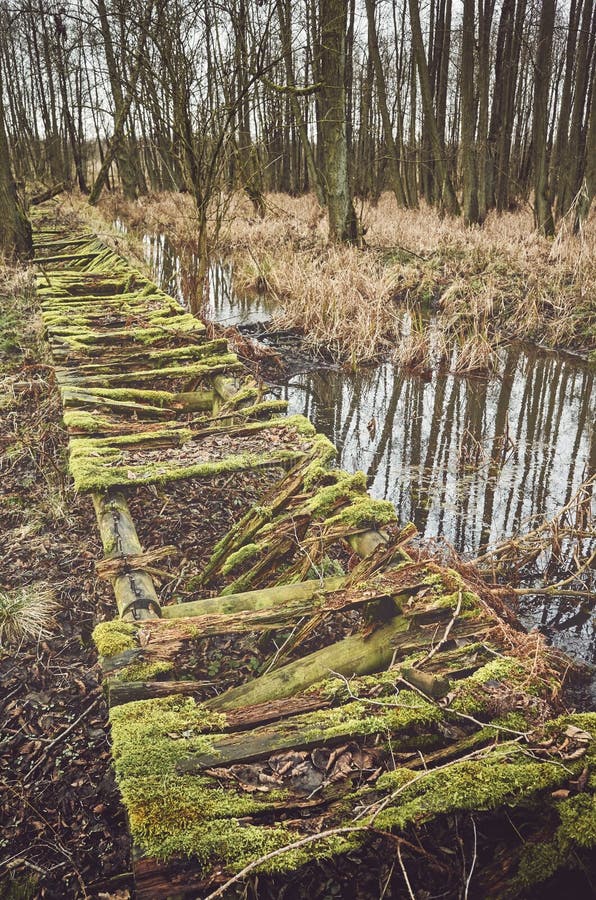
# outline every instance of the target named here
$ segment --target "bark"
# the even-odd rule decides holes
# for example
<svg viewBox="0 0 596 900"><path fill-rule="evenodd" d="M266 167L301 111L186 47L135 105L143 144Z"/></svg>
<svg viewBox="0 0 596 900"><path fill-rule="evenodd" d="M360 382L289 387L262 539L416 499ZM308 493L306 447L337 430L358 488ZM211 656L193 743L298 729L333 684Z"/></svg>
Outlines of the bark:
<svg viewBox="0 0 596 900"><path fill-rule="evenodd" d="M107 558L134 556L142 554L142 548L124 496L120 494L99 495L94 493L93 501L103 546ZM124 574L117 575L112 581L119 613L122 618L141 620L156 619L159 615L160 605L151 576L142 570L132 570Z"/></svg>
<svg viewBox="0 0 596 900"><path fill-rule="evenodd" d="M8 141L6 132L4 106L1 93L2 86L0 81L0 252L9 258L27 258L33 254L31 226L20 201L12 171Z"/></svg>
<svg viewBox="0 0 596 900"><path fill-rule="evenodd" d="M122 89L122 73L118 69L112 39L105 0L97 0L97 4L103 40L110 85L114 104L114 129L112 156L116 159L121 180L124 196L130 199L135 199L138 192L138 180L139 160L132 157L132 146L126 146L124 135L124 126L129 113L132 98L130 88L125 99ZM97 188L94 184L92 196ZM144 32L145 28L145 22L142 27Z"/></svg>
<svg viewBox="0 0 596 900"><path fill-rule="evenodd" d="M555 0L542 0L539 28L534 87L533 146L534 186L534 217L537 230L544 235L553 235L554 225L548 187L547 121L549 88L550 84L552 47L555 13Z"/></svg>
<svg viewBox="0 0 596 900"><path fill-rule="evenodd" d="M348 155L345 76L346 70L346 37L348 6L347 0L320 0L321 47L320 52L320 68L322 84L320 95L320 122L324 160L324 182L329 222L329 238L331 242L356 242L359 237L348 172Z"/></svg>
<svg viewBox="0 0 596 900"><path fill-rule="evenodd" d="M375 0L366 0L366 6L368 25L368 39L369 51L372 58L377 86L378 103L382 121L384 138L387 149L387 156L391 185L397 201L398 206L403 207L407 205L400 172L398 152L395 142L392 123L389 113L386 82L380 55L375 18Z"/></svg>
<svg viewBox="0 0 596 900"><path fill-rule="evenodd" d="M574 224L576 232L582 222L586 221L589 214L591 205L596 194L596 64L593 68L591 91L591 104L587 137L586 142L586 166L584 180Z"/></svg>
<svg viewBox="0 0 596 900"><path fill-rule="evenodd" d="M428 66L423 42L418 5L416 0L408 0L409 5L413 45L418 71L421 91L423 108L432 146L435 165L442 185L443 203L447 212L457 216L460 212L459 205L451 179L447 170L444 145L441 140L433 108L431 85Z"/></svg>
<svg viewBox="0 0 596 900"><path fill-rule="evenodd" d="M281 36L287 85L290 89L289 94L289 100L305 157L309 184L315 192L318 201L321 206L325 206L325 197L323 188L315 162L312 146L309 139L306 125L295 89L296 85L295 81L291 47L291 5L283 0L277 0L276 4Z"/></svg>
<svg viewBox="0 0 596 900"><path fill-rule="evenodd" d="M389 666L397 649L402 658L412 653L429 648L429 631L419 628L413 628L407 617L397 616L368 636L357 634L287 664L248 683L229 690L207 703L211 708L223 711L292 696L327 678L331 672L350 678L355 675L364 675L384 670ZM451 631L453 637L470 637L486 629L486 623L462 624Z"/></svg>
<svg viewBox="0 0 596 900"><path fill-rule="evenodd" d="M478 210L479 220L484 222L488 209L488 129L489 107L490 61L490 39L495 0L478 0L479 20L478 48L478 130L477 152L478 166Z"/></svg>
<svg viewBox="0 0 596 900"><path fill-rule="evenodd" d="M582 129L590 76L589 69L589 42L594 5L593 0L585 0L577 51L575 87L568 138L564 153L562 153L560 169L560 182L557 200L557 217L563 216L568 212L581 185L584 156L582 145Z"/></svg>
<svg viewBox="0 0 596 900"><path fill-rule="evenodd" d="M475 135L474 68L474 0L464 0L463 11L462 52L461 75L461 151L463 175L463 212L464 220L468 226L479 222L478 185L474 139Z"/></svg>
<svg viewBox="0 0 596 900"><path fill-rule="evenodd" d="M113 161L117 160L125 196L132 198L137 196L138 178L135 174L133 160L129 157L130 149L125 147L124 129L130 110L142 64L147 33L153 10L153 4L151 1L147 6L140 33L137 56L126 95L122 95L112 50L108 54L108 47L112 46L106 17L105 26L107 38L106 50L110 75L110 80L114 79L117 84L112 84L116 109L115 116L114 133L89 197L89 203L94 206L99 199ZM100 8L106 9L103 0L99 0Z"/></svg>

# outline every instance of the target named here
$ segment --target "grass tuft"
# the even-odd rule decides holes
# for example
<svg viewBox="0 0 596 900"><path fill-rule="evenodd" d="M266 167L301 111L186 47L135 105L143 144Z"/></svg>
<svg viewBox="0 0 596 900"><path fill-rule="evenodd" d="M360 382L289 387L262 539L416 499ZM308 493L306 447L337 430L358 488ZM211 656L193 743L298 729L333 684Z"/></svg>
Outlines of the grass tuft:
<svg viewBox="0 0 596 900"><path fill-rule="evenodd" d="M52 591L44 586L29 585L14 591L8 592L0 591L0 648L14 647L25 641L41 639L50 635L56 624L54 616L59 607Z"/></svg>

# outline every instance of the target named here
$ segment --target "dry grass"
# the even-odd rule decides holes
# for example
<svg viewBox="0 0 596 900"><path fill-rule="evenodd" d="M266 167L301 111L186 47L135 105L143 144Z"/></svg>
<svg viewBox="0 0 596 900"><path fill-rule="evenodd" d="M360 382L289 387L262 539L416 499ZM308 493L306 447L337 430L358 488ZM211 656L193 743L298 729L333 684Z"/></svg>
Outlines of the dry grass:
<svg viewBox="0 0 596 900"><path fill-rule="evenodd" d="M498 216L491 212L482 228L466 228L460 220L441 218L434 209L398 210L392 195L384 194L376 205L364 203L359 210L366 230L366 249L327 246L325 215L312 196L294 198L279 194L268 194L265 218L256 218L249 200L239 193L230 200L221 230L212 236L213 253L234 260L236 289L242 292L266 288L280 301L275 324L302 328L308 343L352 362L368 361L397 349L397 355L410 356L414 347L400 349L400 316L404 307L432 303L439 312L442 330L452 347L463 347L464 357L456 368L463 372L484 353L489 370L492 366L486 344L493 348L502 337L523 339L584 352L594 351L596 344L596 308L592 290L596 279L596 213L576 237L567 221L562 222L554 243L535 234L530 207ZM196 222L190 196L168 193L141 199L137 204L125 204L117 195L107 196L102 205L103 216L120 217L136 228L166 232L182 253L196 249Z"/></svg>
<svg viewBox="0 0 596 900"><path fill-rule="evenodd" d="M50 635L55 623L54 615L59 608L52 591L42 586L31 585L11 592L0 591L0 649L17 646L28 640L39 640Z"/></svg>

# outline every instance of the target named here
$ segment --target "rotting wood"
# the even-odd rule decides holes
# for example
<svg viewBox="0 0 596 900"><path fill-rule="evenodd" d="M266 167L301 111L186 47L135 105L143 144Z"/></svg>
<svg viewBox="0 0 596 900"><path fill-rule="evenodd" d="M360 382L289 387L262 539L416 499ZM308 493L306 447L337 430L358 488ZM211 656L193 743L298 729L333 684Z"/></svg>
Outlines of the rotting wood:
<svg viewBox="0 0 596 900"><path fill-rule="evenodd" d="M220 614L237 613L243 610L259 610L295 601L308 600L321 591L330 591L339 589L345 581L345 576L335 576L322 579L314 579L298 583L273 587L187 602L164 607L162 613L165 620L207 614Z"/></svg>
<svg viewBox="0 0 596 900"><path fill-rule="evenodd" d="M407 617L397 616L392 621L376 630L369 636L355 635L310 654L236 688L232 688L206 705L219 711L288 697L321 681L331 672L349 677L377 672L389 666L397 653L405 657L428 646L432 635L419 629L411 630ZM475 623L459 626L453 637L471 639L485 632L486 627Z"/></svg>
<svg viewBox="0 0 596 900"><path fill-rule="evenodd" d="M110 559L140 556L143 551L124 496L119 493L110 493L106 495L96 494L92 497L99 529L106 557ZM130 571L115 575L112 582L120 617L141 620L158 618L160 614L160 603L151 576L142 570L131 568Z"/></svg>

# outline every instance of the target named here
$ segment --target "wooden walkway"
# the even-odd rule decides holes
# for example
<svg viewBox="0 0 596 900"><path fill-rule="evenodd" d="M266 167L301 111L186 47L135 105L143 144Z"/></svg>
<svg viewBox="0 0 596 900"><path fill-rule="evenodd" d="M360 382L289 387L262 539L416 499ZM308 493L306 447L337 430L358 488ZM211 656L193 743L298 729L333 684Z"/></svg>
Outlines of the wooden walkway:
<svg viewBox="0 0 596 900"><path fill-rule="evenodd" d="M416 872L434 839L451 840L439 824L452 814L488 816L503 808L512 827L503 823L477 875L482 896L502 896L503 860L495 850L507 846L507 878L522 891L530 846L544 823L525 829L523 842L515 834L538 798L549 797L583 770L586 754L595 754L587 717L562 718L543 745L570 748L568 763L528 748L528 735L554 715L552 659L544 669L528 652L528 641L477 582L408 550L414 527L397 528L392 505L369 498L364 475L333 468L334 447L301 416L286 417L284 403L268 399L222 340L209 339L205 326L83 227L73 232L45 210L38 217L35 239L38 293L70 437L69 468L76 488L92 498L105 554L97 570L112 581L119 616L95 629L110 705L114 765L133 837L137 897L214 896L239 873L281 873L316 866L321 859L362 853L384 834L389 856L404 847L396 880L404 869ZM259 503L248 508L214 547L194 583L192 602L162 604L154 569L174 548L143 549L128 504L140 487L182 481L207 491L216 476L268 472ZM216 670L234 666L245 648L256 661L254 677L218 691Z"/></svg>

